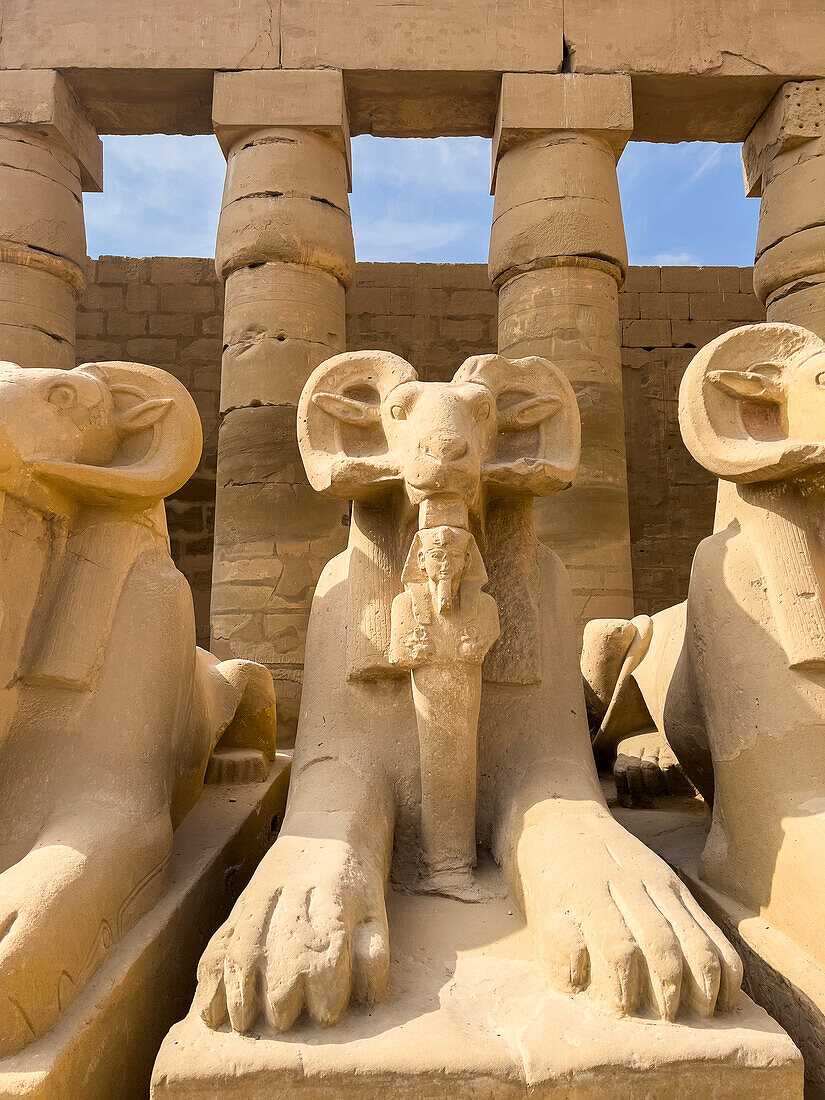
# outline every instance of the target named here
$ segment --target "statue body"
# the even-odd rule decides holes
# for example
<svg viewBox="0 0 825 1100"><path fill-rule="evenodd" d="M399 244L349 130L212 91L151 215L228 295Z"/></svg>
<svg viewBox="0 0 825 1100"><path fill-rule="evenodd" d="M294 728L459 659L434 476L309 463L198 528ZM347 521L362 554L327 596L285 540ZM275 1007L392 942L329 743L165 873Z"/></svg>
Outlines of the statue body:
<svg viewBox="0 0 825 1100"><path fill-rule="evenodd" d="M823 966L825 958L821 929L825 913L825 891L819 858L825 839L825 599L825 342L793 324L762 324L733 330L703 348L686 371L680 395L680 426L686 444L698 462L721 479L714 533L696 548L686 603L663 611L645 623L591 623L586 633L583 669L608 706L594 745L606 763L618 748L617 768L629 799L664 789L654 756L662 744L713 807L712 825L698 866L702 881L760 916Z"/></svg>
<svg viewBox="0 0 825 1100"><path fill-rule="evenodd" d="M0 843L0 1055L13 1054L48 1030L121 938L168 888L173 829L198 798L212 749L234 719L249 732L252 744L274 753L273 688L267 671L248 662L219 663L197 647L190 589L170 558L162 499L191 475L200 455L200 423L191 397L174 378L151 367L114 363L60 371L0 365L0 561L0 795L5 813Z"/></svg>
<svg viewBox="0 0 825 1100"><path fill-rule="evenodd" d="M700 544L695 557L688 600L684 654L665 708L665 731L678 757L691 761L698 736L677 720L681 708L691 707L705 736L713 773L713 819L699 868L702 880L756 912L825 966L822 925L825 914L825 883L817 857L825 845L825 662L792 668L775 609L776 569L794 564L775 557L766 570L766 525L786 511L793 513L795 531L806 530L820 555L825 494L820 486L737 487L735 512L729 525ZM818 591L803 599L822 598Z"/></svg>
<svg viewBox="0 0 825 1100"><path fill-rule="evenodd" d="M390 951L386 898L390 878L402 890L470 900L484 895L473 873L477 850L487 850L499 865L513 905L523 912L546 979L556 989L581 995L585 1004L622 1015L650 1009L670 1021L684 1005L706 1017L737 1004L742 969L736 954L664 863L616 823L604 802L590 748L567 576L559 560L535 539L531 497L569 484L578 461L579 425L575 396L563 375L544 359L470 358L449 384L419 383L410 365L388 353L355 353L330 359L310 376L299 407L299 442L313 486L354 498L348 550L328 564L316 589L309 629L302 705L288 806L282 832L201 961L194 1012L211 1028L291 1030L302 1018L328 1026L340 1020L351 1000L371 1004L387 997Z"/></svg>

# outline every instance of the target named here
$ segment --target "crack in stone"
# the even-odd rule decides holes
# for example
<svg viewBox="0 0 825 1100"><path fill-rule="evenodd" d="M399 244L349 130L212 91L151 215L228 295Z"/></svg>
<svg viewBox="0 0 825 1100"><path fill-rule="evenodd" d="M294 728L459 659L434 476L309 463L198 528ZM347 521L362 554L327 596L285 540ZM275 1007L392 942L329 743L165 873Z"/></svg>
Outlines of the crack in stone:
<svg viewBox="0 0 825 1100"><path fill-rule="evenodd" d="M38 176L62 188L80 205L82 205L82 198L69 187L56 178L34 168L26 167L10 164L4 161L0 161L0 168L5 168L14 171L18 171Z"/></svg>
<svg viewBox="0 0 825 1100"><path fill-rule="evenodd" d="M757 261L768 254L773 249L785 241L798 234L812 229L825 228L825 222L819 221L811 223L794 228L791 232L782 235L770 244L756 254L755 260Z"/></svg>
<svg viewBox="0 0 825 1100"><path fill-rule="evenodd" d="M31 331L38 332L59 343L64 345L71 346L71 341L38 325L32 324L23 325L8 323L10 322L0 321L0 326L25 331Z"/></svg>

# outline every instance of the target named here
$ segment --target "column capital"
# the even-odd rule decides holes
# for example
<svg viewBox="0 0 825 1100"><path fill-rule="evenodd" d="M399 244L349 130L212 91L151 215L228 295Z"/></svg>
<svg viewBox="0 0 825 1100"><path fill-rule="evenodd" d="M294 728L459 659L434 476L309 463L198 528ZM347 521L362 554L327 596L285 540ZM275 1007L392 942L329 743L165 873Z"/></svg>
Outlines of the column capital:
<svg viewBox="0 0 825 1100"><path fill-rule="evenodd" d="M100 192L103 187L103 157L102 142L63 77L55 70L0 70L0 126L25 126L35 130L58 142L77 160L83 191Z"/></svg>
<svg viewBox="0 0 825 1100"><path fill-rule="evenodd" d="M331 140L346 159L348 180L351 188L351 157L349 125L342 73L337 70L247 70L235 72L216 72L214 79L212 115L213 127L225 156L239 139L250 132L264 128L291 127L313 131Z"/></svg>
<svg viewBox="0 0 825 1100"><path fill-rule="evenodd" d="M567 130L590 134L603 139L611 146L618 160L633 131L633 113L631 80L628 74L544 74L504 73L502 81L492 145L491 194L494 190L499 157L516 145L548 133Z"/></svg>
<svg viewBox="0 0 825 1100"><path fill-rule="evenodd" d="M742 161L747 197L761 197L765 171L773 158L780 153L811 140L825 136L825 78L818 80L785 83L776 94L768 107L753 127L742 147Z"/></svg>

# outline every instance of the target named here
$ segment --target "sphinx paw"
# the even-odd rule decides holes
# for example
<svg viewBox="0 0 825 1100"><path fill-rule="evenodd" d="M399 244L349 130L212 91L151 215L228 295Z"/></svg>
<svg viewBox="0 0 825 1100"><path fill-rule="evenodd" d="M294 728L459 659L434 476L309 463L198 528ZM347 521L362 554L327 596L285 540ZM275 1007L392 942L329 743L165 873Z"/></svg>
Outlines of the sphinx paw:
<svg viewBox="0 0 825 1100"><path fill-rule="evenodd" d="M264 890L255 880L240 899L227 922L213 937L200 963L195 1008L208 1027L217 1028L228 1018L233 1031L249 1032L261 1016L278 1032L288 1031L303 1013L315 1024L332 1027L342 1017L352 999L369 1004L381 999L386 991L389 966L387 921L383 900L366 908L364 895L347 875L309 883L295 870L280 877L280 882Z"/></svg>
<svg viewBox="0 0 825 1100"><path fill-rule="evenodd" d="M633 735L622 740L618 745L614 771L618 800L622 806L647 805L652 797L664 795L694 794L693 788L684 773L675 755L660 731L653 730L646 733Z"/></svg>

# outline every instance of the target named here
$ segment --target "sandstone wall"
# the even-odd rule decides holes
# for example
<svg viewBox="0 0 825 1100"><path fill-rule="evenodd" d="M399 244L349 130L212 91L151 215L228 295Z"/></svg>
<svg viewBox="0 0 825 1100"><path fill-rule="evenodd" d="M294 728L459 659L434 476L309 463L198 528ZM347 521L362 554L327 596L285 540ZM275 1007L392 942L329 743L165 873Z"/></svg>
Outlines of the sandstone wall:
<svg viewBox="0 0 825 1100"><path fill-rule="evenodd" d="M715 485L687 454L678 433L677 410L678 382L695 349L735 325L765 318L752 290L750 268L632 268L620 296L623 333L624 388L635 602L637 612L652 612L684 597L693 548L712 526ZM194 395L204 423L204 456L196 475L166 506L173 552L194 590L200 644L208 644L208 629L223 294L210 259L102 257L90 264L89 285L78 315L78 360L131 359L153 363L174 373ZM496 350L496 300L483 265L389 264L358 264L357 284L348 297L348 346L353 349L386 348L412 360L422 378L447 380L466 356Z"/></svg>

